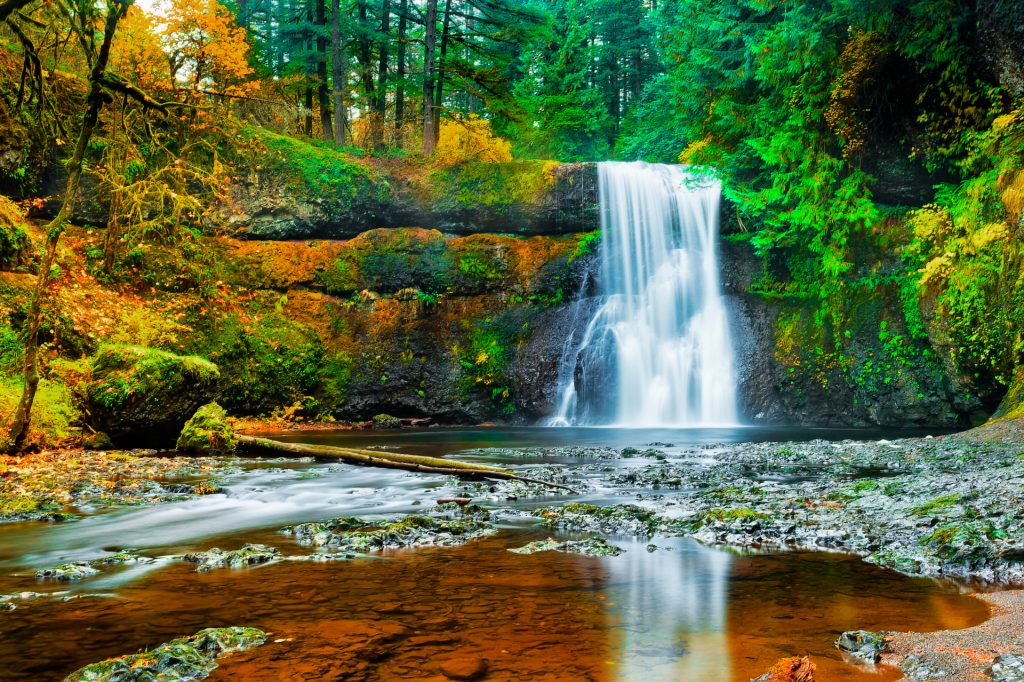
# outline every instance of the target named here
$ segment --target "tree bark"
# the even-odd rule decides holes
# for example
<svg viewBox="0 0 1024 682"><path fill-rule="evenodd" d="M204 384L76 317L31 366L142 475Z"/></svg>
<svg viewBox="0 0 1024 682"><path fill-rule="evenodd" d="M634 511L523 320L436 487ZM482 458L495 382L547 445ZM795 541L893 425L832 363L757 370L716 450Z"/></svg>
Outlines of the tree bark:
<svg viewBox="0 0 1024 682"><path fill-rule="evenodd" d="M332 78L333 84L334 118L333 130L335 143L339 146L345 145L347 140L347 98L348 68L347 49L342 40L341 31L341 17L340 0L332 0Z"/></svg>
<svg viewBox="0 0 1024 682"><path fill-rule="evenodd" d="M376 117L374 123L374 148L380 152L384 146L384 134L387 94L388 52L390 25L390 0L382 0L381 9L381 37L379 43L379 55L377 79Z"/></svg>
<svg viewBox="0 0 1024 682"><path fill-rule="evenodd" d="M396 66L396 88L395 111L395 128L399 138L398 142L401 144L401 134L404 122L406 59L407 46L406 41L408 5L408 0L401 0L399 12L398 38Z"/></svg>
<svg viewBox="0 0 1024 682"><path fill-rule="evenodd" d="M239 434L235 434L238 444L244 449L257 452L284 453L340 460L350 464L407 470L425 473L435 473L473 479L487 478L528 482L576 494L575 490L556 483L520 476L509 470L487 465L398 453L286 442Z"/></svg>
<svg viewBox="0 0 1024 682"><path fill-rule="evenodd" d="M438 144L440 132L440 116L442 108L443 92L445 73L445 63L448 47L450 31L451 5L453 0L446 0L442 25L442 33L436 81L433 113L434 117L434 145Z"/></svg>
<svg viewBox="0 0 1024 682"><path fill-rule="evenodd" d="M316 39L317 57L318 100L323 139L330 141L334 138L333 131L327 71L326 0L316 0L316 23L318 30Z"/></svg>
<svg viewBox="0 0 1024 682"><path fill-rule="evenodd" d="M436 19L437 5L437 0L427 0L424 41L425 45L424 54L423 130L423 149L425 157L432 155L436 145L435 122L433 107L434 97L434 64L437 33Z"/></svg>
<svg viewBox="0 0 1024 682"><path fill-rule="evenodd" d="M64 231L77 199L86 152L107 97L102 85L110 56L111 45L119 22L131 4L131 0L110 0L107 6L103 37L99 50L94 59L89 81L90 87L86 100L87 106L73 154L67 165L68 176L60 211L45 227L46 241L26 321L25 354L23 370L24 384L22 394L8 430L8 446L14 450L20 450L24 445L31 422L31 411L39 381L38 367L39 333L42 303L50 284L50 276L60 238ZM82 45L92 45L92 17L79 16L80 25L74 28L83 35Z"/></svg>

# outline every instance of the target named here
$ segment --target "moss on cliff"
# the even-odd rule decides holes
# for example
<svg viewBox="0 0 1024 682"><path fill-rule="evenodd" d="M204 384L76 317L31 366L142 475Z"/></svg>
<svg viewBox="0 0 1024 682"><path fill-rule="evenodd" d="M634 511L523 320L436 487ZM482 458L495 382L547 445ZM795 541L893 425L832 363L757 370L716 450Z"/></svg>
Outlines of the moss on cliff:
<svg viewBox="0 0 1024 682"><path fill-rule="evenodd" d="M543 193L554 187L557 162L538 160L521 160L499 163L469 162L433 171L427 178L426 188L431 208L438 213L447 213L484 208L497 215L501 215L518 206L524 206L538 203Z"/></svg>

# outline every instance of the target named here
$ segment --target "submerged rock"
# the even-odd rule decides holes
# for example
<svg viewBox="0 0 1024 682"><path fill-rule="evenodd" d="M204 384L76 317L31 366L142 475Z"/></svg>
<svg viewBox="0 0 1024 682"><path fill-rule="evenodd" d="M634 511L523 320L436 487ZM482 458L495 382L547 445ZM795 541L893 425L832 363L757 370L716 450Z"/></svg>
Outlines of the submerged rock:
<svg viewBox="0 0 1024 682"><path fill-rule="evenodd" d="M49 568L37 571L36 578L59 580L57 581L68 582L76 581L100 572L87 562L68 562Z"/></svg>
<svg viewBox="0 0 1024 682"><path fill-rule="evenodd" d="M887 649L887 645L884 634L861 630L843 632L835 642L835 646L851 656L872 664L876 663Z"/></svg>
<svg viewBox="0 0 1024 682"><path fill-rule="evenodd" d="M81 668L66 677L64 682L129 682L155 680L163 682L182 682L204 679L217 667L217 658L227 653L249 649L264 644L267 638L266 633L256 628L245 627L206 628L191 636L177 639L161 645L150 651L113 658Z"/></svg>
<svg viewBox="0 0 1024 682"><path fill-rule="evenodd" d="M380 521L372 522L354 517L341 517L326 521L302 524L282 529L283 533L295 536L300 543L323 547L329 547L344 551L368 552L407 547L446 546L458 546L496 531L488 521L470 516L465 518L441 518L413 515L395 521Z"/></svg>
<svg viewBox="0 0 1024 682"><path fill-rule="evenodd" d="M814 682L816 666L808 656L794 657L782 659L775 664L770 671L756 678L751 682Z"/></svg>
<svg viewBox="0 0 1024 682"><path fill-rule="evenodd" d="M626 551L600 538L592 538L584 540L561 542L550 538L546 540L531 542L522 547L509 549L508 551L519 554L531 554L548 551L556 551L598 557L618 556Z"/></svg>
<svg viewBox="0 0 1024 682"><path fill-rule="evenodd" d="M185 561L198 564L197 571L204 572L217 568L239 568L267 563L281 558L279 549L259 544L246 544L240 549L232 551L227 551L216 548L205 551L186 554L183 558Z"/></svg>

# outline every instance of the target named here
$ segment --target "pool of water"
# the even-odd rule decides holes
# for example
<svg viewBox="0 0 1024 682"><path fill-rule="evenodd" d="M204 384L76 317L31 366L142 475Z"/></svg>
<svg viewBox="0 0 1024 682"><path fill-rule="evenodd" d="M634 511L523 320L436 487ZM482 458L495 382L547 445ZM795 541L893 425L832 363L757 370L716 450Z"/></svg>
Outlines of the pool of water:
<svg viewBox="0 0 1024 682"><path fill-rule="evenodd" d="M247 542L265 542L293 555L309 552L278 532L282 525L342 515L378 517L414 512L457 492L443 477L309 462L252 463L225 485L225 493L146 508L122 509L55 525L32 523L0 525L0 592L68 590L70 599L43 598L20 603L16 611L0 611L0 680L54 680L89 662L142 649L212 625L251 625L273 633L269 645L224 659L212 680L345 680L438 679L441 664L450 659L488 660L490 680L748 681L784 656L812 654L823 680L886 680L899 678L893 670L863 670L844 662L831 643L846 628L925 630L968 627L987 618L987 607L951 584L899 575L842 555L815 553L741 553L707 548L683 538L611 539L627 551L618 557L592 558L550 552L523 556L506 551L550 534L528 522L506 521L497 534L458 548L406 550L324 564L285 561L251 569L196 573L192 565L171 561L107 571L69 587L36 581L33 570L65 560L95 558L114 548L131 547L153 558L215 546L231 550ZM300 434L293 439L393 447L404 451L468 457L477 448L582 444L642 446L655 441L675 443L674 451L727 440L721 433L619 431L608 429L430 429L413 431ZM759 440L796 439L794 431L783 436L743 430ZM811 431L802 439L851 436ZM540 500L516 500L521 507L539 504Z"/></svg>

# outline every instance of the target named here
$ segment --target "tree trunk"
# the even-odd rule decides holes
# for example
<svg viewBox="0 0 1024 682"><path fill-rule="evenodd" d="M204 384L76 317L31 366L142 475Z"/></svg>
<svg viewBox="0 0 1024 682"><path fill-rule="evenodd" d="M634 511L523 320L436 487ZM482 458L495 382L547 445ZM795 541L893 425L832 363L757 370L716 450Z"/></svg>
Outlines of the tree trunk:
<svg viewBox="0 0 1024 682"><path fill-rule="evenodd" d="M360 75L364 92L368 101L373 103L374 85L372 70L372 59L366 0L358 0L359 29L359 49Z"/></svg>
<svg viewBox="0 0 1024 682"><path fill-rule="evenodd" d="M347 96L348 70L347 47L342 43L341 28L341 17L340 0L332 0L332 78L333 84L334 118L333 130L335 143L339 146L345 145L347 140Z"/></svg>
<svg viewBox="0 0 1024 682"><path fill-rule="evenodd" d="M67 164L68 176L61 207L57 214L45 227L46 241L26 321L25 354L23 370L24 385L21 397L12 419L8 434L8 446L15 451L22 448L31 423L31 410L39 383L38 366L39 334L42 304L50 284L50 275L59 242L77 199L86 152L107 97L102 85L110 55L111 44L118 24L131 3L117 0L111 0L107 6L102 43L93 63L86 109L73 155ZM82 17L80 32L89 36L82 41L88 44L92 36L92 22Z"/></svg>
<svg viewBox="0 0 1024 682"><path fill-rule="evenodd" d="M445 63L449 41L451 10L451 0L446 0L443 21L441 43L436 82L435 86L436 88L433 113L434 117L434 139L435 147L439 140L440 130L440 117L442 108L444 77L445 79Z"/></svg>
<svg viewBox="0 0 1024 682"><path fill-rule="evenodd" d="M304 132L307 137L311 137L313 133L313 91L312 82L314 77L315 69L313 50L313 37L309 27L313 19L312 0L305 0L305 18L304 29L305 70L306 82L304 92L305 118L304 123Z"/></svg>
<svg viewBox="0 0 1024 682"><path fill-rule="evenodd" d="M390 24L390 0L382 0L381 9L381 23L380 27L381 35L379 43L379 62L378 60L376 115L374 123L374 148L380 152L384 146L384 132L386 111L388 60L388 51Z"/></svg>
<svg viewBox="0 0 1024 682"><path fill-rule="evenodd" d="M241 449L258 452L282 453L339 460L350 464L398 469L426 473L434 473L474 479L487 478L528 482L576 494L575 490L556 483L520 476L507 469L485 465L438 458L382 451L353 449L330 446L285 442L239 434L234 434Z"/></svg>
<svg viewBox="0 0 1024 682"><path fill-rule="evenodd" d="M401 0L399 12L398 38L396 72L395 126L399 139L399 146L401 143L401 134L404 121L406 54L407 47L406 42L408 0Z"/></svg>
<svg viewBox="0 0 1024 682"><path fill-rule="evenodd" d="M326 0L316 0L316 23L318 30L316 40L318 62L317 60L318 101L323 139L330 141L334 138L330 106L330 99L328 91L327 61L326 10Z"/></svg>
<svg viewBox="0 0 1024 682"><path fill-rule="evenodd" d="M435 121L433 108L434 94L434 64L437 33L436 18L437 0L426 0L427 4L426 8L424 41L425 45L424 54L423 130L423 149L425 157L432 155L436 146Z"/></svg>

